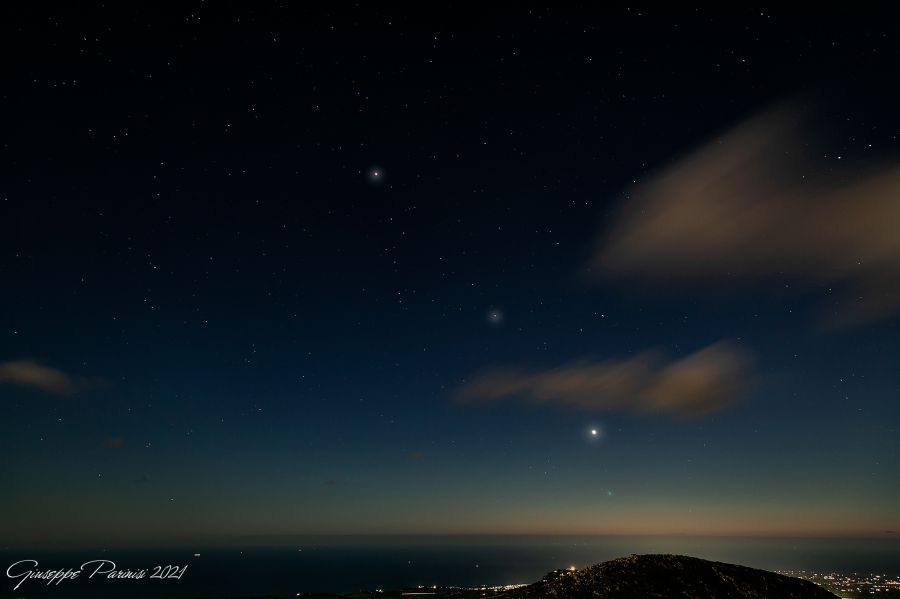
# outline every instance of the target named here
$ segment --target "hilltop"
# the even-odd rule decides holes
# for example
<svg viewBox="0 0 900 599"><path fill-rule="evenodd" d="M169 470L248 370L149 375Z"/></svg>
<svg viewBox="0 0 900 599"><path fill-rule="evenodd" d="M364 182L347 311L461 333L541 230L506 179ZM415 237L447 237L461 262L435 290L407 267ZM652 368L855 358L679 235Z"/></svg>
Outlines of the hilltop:
<svg viewBox="0 0 900 599"><path fill-rule="evenodd" d="M551 598L564 599L640 599L680 597L685 598L748 599L764 598L797 599L835 599L835 595L810 582L758 569L678 555L632 555L602 563L577 571L559 571L534 584L497 595L510 599Z"/></svg>

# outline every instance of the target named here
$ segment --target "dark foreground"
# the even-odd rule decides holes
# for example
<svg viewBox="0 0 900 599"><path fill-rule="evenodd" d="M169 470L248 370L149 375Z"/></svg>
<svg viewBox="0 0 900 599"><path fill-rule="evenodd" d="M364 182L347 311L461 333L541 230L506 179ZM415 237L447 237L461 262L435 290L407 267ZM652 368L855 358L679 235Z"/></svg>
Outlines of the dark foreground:
<svg viewBox="0 0 900 599"><path fill-rule="evenodd" d="M632 555L592 566L580 571L559 575L502 595L511 599L544 597L571 598L641 598L686 597L728 599L770 598L799 599L835 598L833 594L810 582L773 573L741 566L676 555Z"/></svg>
<svg viewBox="0 0 900 599"><path fill-rule="evenodd" d="M538 582L517 588L501 587L477 588L433 588L429 587L392 591L382 590L344 595L324 594L297 594L308 599L390 597L427 597L461 599L488 597L501 597L507 599L524 599L541 598L574 599L591 598L600 599L701 598L732 599L835 599L835 595L810 582L762 570L678 555L632 555L591 566L578 571L560 570L550 573Z"/></svg>

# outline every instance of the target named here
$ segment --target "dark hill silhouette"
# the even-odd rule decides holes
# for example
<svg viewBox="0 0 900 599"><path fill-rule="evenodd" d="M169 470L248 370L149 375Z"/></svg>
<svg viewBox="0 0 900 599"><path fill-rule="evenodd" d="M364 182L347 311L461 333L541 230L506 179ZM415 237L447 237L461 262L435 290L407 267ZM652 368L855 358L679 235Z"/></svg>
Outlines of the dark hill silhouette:
<svg viewBox="0 0 900 599"><path fill-rule="evenodd" d="M653 598L776 599L835 599L835 595L810 582L752 568L678 555L632 555L602 563L574 572L558 571L531 585L503 593L499 596L510 599L552 598L561 599L649 599Z"/></svg>

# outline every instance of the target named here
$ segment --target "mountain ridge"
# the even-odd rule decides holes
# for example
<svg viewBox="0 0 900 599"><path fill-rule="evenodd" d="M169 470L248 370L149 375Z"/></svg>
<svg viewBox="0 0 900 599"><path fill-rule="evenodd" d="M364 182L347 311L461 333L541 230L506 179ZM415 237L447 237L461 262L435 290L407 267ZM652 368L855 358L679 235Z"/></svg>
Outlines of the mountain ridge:
<svg viewBox="0 0 900 599"><path fill-rule="evenodd" d="M790 599L835 599L835 595L811 582L749 567L672 554L631 555L596 564L577 571L557 571L546 576L542 580L527 586L503 592L496 596L510 599L529 599L543 597L562 599L642 599L679 597L684 598L749 599L777 598Z"/></svg>

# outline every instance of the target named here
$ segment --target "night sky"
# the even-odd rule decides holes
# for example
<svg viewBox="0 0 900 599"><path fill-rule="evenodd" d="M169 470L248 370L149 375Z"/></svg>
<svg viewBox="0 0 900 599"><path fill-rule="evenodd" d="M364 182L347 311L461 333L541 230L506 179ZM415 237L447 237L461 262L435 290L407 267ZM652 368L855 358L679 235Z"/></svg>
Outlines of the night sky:
<svg viewBox="0 0 900 599"><path fill-rule="evenodd" d="M356 7L334 10L260 2L244 8L193 2L166 10L152 3L4 12L0 201L0 538L5 546L174 543L311 534L562 533L883 536L900 529L900 402L900 20L884 15L798 17L765 11L660 13L635 7L607 11L447 6L420 12Z"/></svg>

